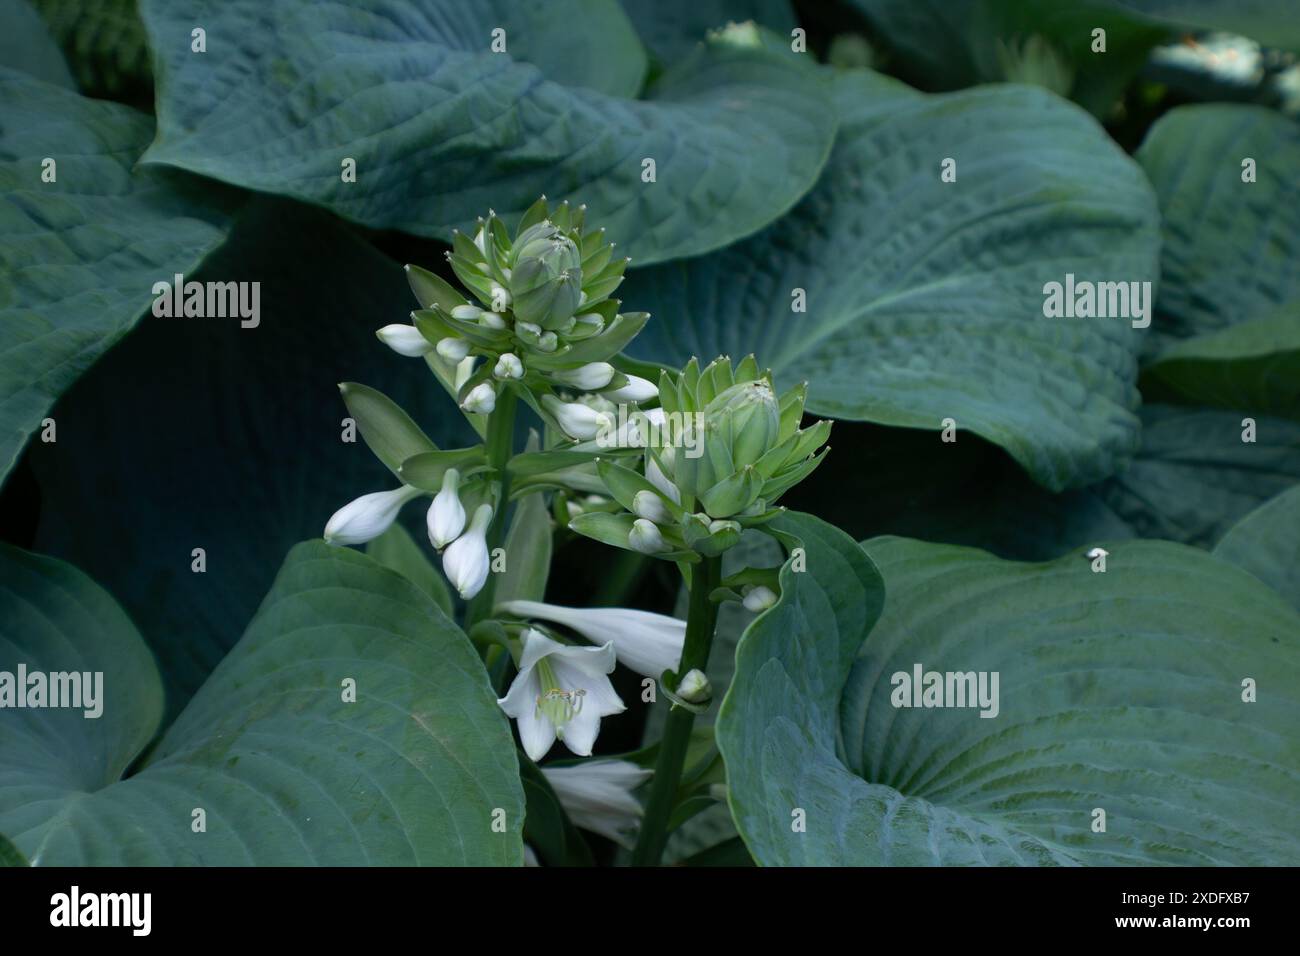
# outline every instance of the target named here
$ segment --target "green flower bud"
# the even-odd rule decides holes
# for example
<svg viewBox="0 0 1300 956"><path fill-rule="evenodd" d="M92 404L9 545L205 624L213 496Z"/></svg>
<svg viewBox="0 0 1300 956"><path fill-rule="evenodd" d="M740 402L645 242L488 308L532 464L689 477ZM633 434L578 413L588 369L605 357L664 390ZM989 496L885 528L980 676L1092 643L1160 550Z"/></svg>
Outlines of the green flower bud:
<svg viewBox="0 0 1300 956"><path fill-rule="evenodd" d="M536 324L547 330L559 330L573 318L581 302L582 286L582 270L581 257L576 243L567 236L555 232L548 236L527 239L517 250L519 254L511 268L509 290L516 319ZM525 235L536 230L536 226L525 231Z"/></svg>

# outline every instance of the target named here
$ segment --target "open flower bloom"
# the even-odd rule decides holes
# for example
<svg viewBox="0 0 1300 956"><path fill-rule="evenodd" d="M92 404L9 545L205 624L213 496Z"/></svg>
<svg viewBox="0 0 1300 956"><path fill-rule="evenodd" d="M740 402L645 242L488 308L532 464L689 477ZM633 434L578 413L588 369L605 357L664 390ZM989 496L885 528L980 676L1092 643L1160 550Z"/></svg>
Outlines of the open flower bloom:
<svg viewBox="0 0 1300 956"><path fill-rule="evenodd" d="M616 666L614 646L608 642L600 647L580 647L560 644L531 627L523 631L518 673L505 697L497 701L505 713L516 720L523 748L532 760L539 760L547 753L556 739L562 740L570 751L581 756L589 756L599 731L601 717L619 713L626 709L607 676Z"/></svg>
<svg viewBox="0 0 1300 956"><path fill-rule="evenodd" d="M403 505L423 493L418 489L408 485L390 491L370 493L353 500L341 508L328 520L323 536L328 543L338 545L354 545L366 543L384 533L393 523Z"/></svg>
<svg viewBox="0 0 1300 956"><path fill-rule="evenodd" d="M612 642L619 662L642 675L658 679L665 670L676 670L684 644L686 625L684 621L664 615L623 608L572 608L530 601L516 600L501 603L499 610L525 618L548 621L568 627L593 643Z"/></svg>
<svg viewBox="0 0 1300 956"><path fill-rule="evenodd" d="M575 825L606 837L629 849L632 845L631 835L635 833L643 813L642 805L632 794L633 790L651 777L653 772L628 761L597 759L569 766L543 767L542 772Z"/></svg>

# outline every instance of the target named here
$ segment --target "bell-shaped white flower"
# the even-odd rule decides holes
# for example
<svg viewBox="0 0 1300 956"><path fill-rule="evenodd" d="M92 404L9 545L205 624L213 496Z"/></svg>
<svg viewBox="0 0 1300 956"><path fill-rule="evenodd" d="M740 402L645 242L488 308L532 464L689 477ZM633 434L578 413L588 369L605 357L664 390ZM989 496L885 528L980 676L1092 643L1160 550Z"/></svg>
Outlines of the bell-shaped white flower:
<svg viewBox="0 0 1300 956"><path fill-rule="evenodd" d="M670 550L662 535L661 531L653 522L643 518L636 518L628 536L629 547L638 552L649 555L654 555Z"/></svg>
<svg viewBox="0 0 1300 956"><path fill-rule="evenodd" d="M569 750L581 756L590 755L599 731L600 718L626 710L607 676L616 666L615 649L610 641L599 647L568 646L555 641L532 627L523 631L518 672L506 696L498 701L504 712L516 720L523 749L533 761L543 758L558 737Z"/></svg>
<svg viewBox="0 0 1300 956"><path fill-rule="evenodd" d="M486 582L490 565L486 534L493 516L493 508L486 503L477 508L466 532L449 545L443 553L443 570L448 580L463 598L467 600L477 595Z"/></svg>
<svg viewBox="0 0 1300 956"><path fill-rule="evenodd" d="M522 600L502 602L498 609L519 617L556 623L571 629L593 643L612 642L617 653L618 661L638 673L657 679L667 670L675 670L680 660L685 638L686 623L679 619L654 613L622 608L575 608Z"/></svg>
<svg viewBox="0 0 1300 956"><path fill-rule="evenodd" d="M603 391L602 394L615 401L622 402L644 402L658 397L658 388L656 384L644 378L632 375L627 375L627 383L618 388Z"/></svg>
<svg viewBox="0 0 1300 956"><path fill-rule="evenodd" d="M458 494L460 474L455 468L448 468L444 474L440 491L435 496L427 514L427 530L432 545L439 551L460 536L465 526L466 514Z"/></svg>
<svg viewBox="0 0 1300 956"><path fill-rule="evenodd" d="M657 524L666 524L671 523L672 517L661 497L654 492L642 489L635 494L632 503L632 510L638 517L646 519Z"/></svg>
<svg viewBox="0 0 1300 956"><path fill-rule="evenodd" d="M496 400L496 391L489 382L482 382L469 391L460 407L466 412L486 414L494 411Z"/></svg>
<svg viewBox="0 0 1300 956"><path fill-rule="evenodd" d="M573 369L562 370L552 373L552 379L563 384L571 386L577 389L589 391L603 388L609 384L616 372L613 366L605 362L592 362Z"/></svg>
<svg viewBox="0 0 1300 956"><path fill-rule="evenodd" d="M379 329L376 333L379 339L400 355L411 357L423 356L435 348L415 326L403 324L390 324Z"/></svg>
<svg viewBox="0 0 1300 956"><path fill-rule="evenodd" d="M447 337L438 341L436 347L438 355L450 362L459 363L469 354L470 344L466 339L455 337Z"/></svg>
<svg viewBox="0 0 1300 956"><path fill-rule="evenodd" d="M504 380L511 379L516 380L523 377L524 369L522 362L516 354L508 352L500 355L494 367L493 374L498 379Z"/></svg>
<svg viewBox="0 0 1300 956"><path fill-rule="evenodd" d="M608 413L594 409L588 405L580 403L566 403L551 395L544 395L542 399L543 406L556 420L563 432L572 438L580 440L591 440L604 430L612 428L613 424Z"/></svg>
<svg viewBox="0 0 1300 956"><path fill-rule="evenodd" d="M652 777L653 771L624 760L595 759L567 766L550 766L540 768L564 809L575 825L608 838L629 849L644 812L641 804L631 792Z"/></svg>
<svg viewBox="0 0 1300 956"><path fill-rule="evenodd" d="M393 523L403 505L421 494L419 489L409 486L404 486L390 491L370 493L353 500L335 512L327 522L323 536L328 543L338 545L354 545L366 543L384 533Z"/></svg>

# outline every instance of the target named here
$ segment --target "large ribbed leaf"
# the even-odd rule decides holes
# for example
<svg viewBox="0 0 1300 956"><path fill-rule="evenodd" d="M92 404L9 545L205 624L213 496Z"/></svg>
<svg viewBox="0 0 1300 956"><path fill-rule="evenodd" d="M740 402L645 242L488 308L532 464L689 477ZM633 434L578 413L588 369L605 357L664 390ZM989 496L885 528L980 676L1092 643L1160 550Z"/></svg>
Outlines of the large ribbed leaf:
<svg viewBox="0 0 1300 956"><path fill-rule="evenodd" d="M590 221L606 227L621 249L641 262L698 254L755 231L779 216L810 188L827 157L835 120L817 72L778 54L726 46L701 51L660 78L642 101L591 88L622 68L629 54L618 37L588 24L620 18L631 43L636 41L615 0L568 0L516 3L500 0L372 0L346 5L294 0L204 0L181 7L162 0L144 0L143 12L159 62L159 138L146 157L237 184L320 203L362 224L445 238L452 227L466 227L491 207L503 215L519 214L541 194L588 203ZM209 54L192 54L190 32L200 22L207 29ZM505 30L507 53L490 51L495 29ZM356 182L342 182L341 162L356 160ZM654 182L642 181L648 158L655 161Z"/></svg>
<svg viewBox="0 0 1300 956"><path fill-rule="evenodd" d="M152 301L152 284L193 268L224 239L225 215L219 203L195 181L166 170L137 170L134 164L154 133L151 118L124 107L88 99L0 67L0 245L0 482L59 395L136 323ZM46 158L55 160L53 183L42 180Z"/></svg>
<svg viewBox="0 0 1300 956"><path fill-rule="evenodd" d="M937 431L945 418L1005 448L1040 483L1054 490L1098 480L1112 473L1137 445L1136 357L1141 333L1125 318L1045 318L1043 285L1074 273L1081 281L1154 281L1157 273L1158 221L1154 197L1140 170L1082 110L1038 89L1002 86L940 96L924 96L872 73L842 75L836 86L843 127L828 169L815 190L793 213L752 239L707 257L635 272L620 295L656 316L631 348L640 357L673 362L754 352L784 386L807 379L811 412ZM957 161L957 182L941 182L941 162L949 156ZM794 311L798 289L806 294L806 312Z"/></svg>
<svg viewBox="0 0 1300 956"><path fill-rule="evenodd" d="M0 0L0 19L5 25L5 31L0 34L0 66L28 74L37 79L71 90L77 88L67 63L40 16L27 0Z"/></svg>
<svg viewBox="0 0 1300 956"><path fill-rule="evenodd" d="M1161 283L1153 365L1148 371L1153 393L1164 389L1180 399L1241 409L1249 413L1300 416L1300 194L1300 129L1293 120L1262 107L1210 104L1175 109L1153 126L1137 156L1155 187L1164 219ZM1254 182L1243 182L1243 161L1253 160Z"/></svg>
<svg viewBox="0 0 1300 956"><path fill-rule="evenodd" d="M58 444L33 443L28 459L41 485L43 504L34 547L82 567L122 602L159 658L173 713L221 661L265 594L287 550L298 541L320 535L331 513L360 494L397 487L397 481L354 432L348 436L338 382L358 381L376 388L407 409L426 434L444 448L467 444L474 434L422 360L400 357L376 339L377 327L407 319L414 303L401 268L322 213L279 201L250 207L232 231L232 239L192 280L260 282L260 323L245 329L238 319L146 317L139 328L68 393L56 408ZM404 516L421 527L420 504L413 501ZM203 548L206 571L193 571L195 548Z"/></svg>
<svg viewBox="0 0 1300 956"><path fill-rule="evenodd" d="M878 41L893 55L896 68L908 78L932 89L953 89L985 82L1008 80L1038 82L1072 98L1099 116L1107 113L1123 89L1140 68L1150 48L1172 34L1167 25L1152 22L1107 0L974 0L850 0L876 30ZM1106 53L1093 53L1093 29L1106 30Z"/></svg>
<svg viewBox="0 0 1300 956"><path fill-rule="evenodd" d="M161 682L145 644L109 595L69 564L0 547L0 671L103 671L102 715L87 720L80 710L31 708L7 712L0 724L0 829L34 865L496 865L522 863L523 801L510 733L470 642L418 588L359 554L311 541L294 549L248 631L136 774L123 775L157 730L163 707ZM505 832L493 832L493 813L504 810ZM355 681L355 703L343 699L347 680Z"/></svg>
<svg viewBox="0 0 1300 956"><path fill-rule="evenodd" d="M1095 493L1142 537L1167 539L1209 548L1246 513L1300 481L1300 423L1284 419L1258 417L1250 427L1241 414L1221 410L1148 404L1142 408L1143 444L1139 454L1124 471L1094 489ZM1253 433L1255 441L1242 441Z"/></svg>
<svg viewBox="0 0 1300 956"><path fill-rule="evenodd" d="M135 0L32 0L67 55L82 88L93 95L151 103L153 89L148 45Z"/></svg>
<svg viewBox="0 0 1300 956"><path fill-rule="evenodd" d="M1296 485L1273 498L1247 515L1227 532L1214 547L1214 555L1252 573L1300 611L1300 485Z"/></svg>
<svg viewBox="0 0 1300 956"><path fill-rule="evenodd" d="M1131 541L1112 545L1105 573L1095 573L1078 552L1045 564L1013 564L972 549L893 538L872 539L856 557L842 533L805 516L791 516L782 527L804 540L807 572L783 569L781 601L748 628L737 653L737 673L716 725L726 763L732 812L752 854L762 864L1110 864L1295 864L1300 861L1300 744L1293 730L1300 717L1300 615L1252 576L1197 549L1171 543ZM998 715L981 719L979 707L894 707L895 673L912 674L918 664L928 671L998 673ZM1258 682L1257 702L1243 701L1245 678ZM881 575L886 610L873 628L870 608L882 601ZM1105 832L1094 829L1098 809L1105 811Z"/></svg>

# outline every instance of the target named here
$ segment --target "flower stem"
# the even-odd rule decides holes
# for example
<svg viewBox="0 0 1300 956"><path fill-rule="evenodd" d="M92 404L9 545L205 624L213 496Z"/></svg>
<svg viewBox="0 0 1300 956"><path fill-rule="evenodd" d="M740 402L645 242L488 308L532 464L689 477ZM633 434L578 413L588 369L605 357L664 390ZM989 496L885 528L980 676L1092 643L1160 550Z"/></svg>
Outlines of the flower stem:
<svg viewBox="0 0 1300 956"><path fill-rule="evenodd" d="M675 804L679 782L683 771L695 714L684 708L674 706L668 714L638 840L632 855L632 865L652 866L659 864L668 836L668 826ZM681 662L677 670L679 678L694 668L706 672L717 617L717 605L709 598L721 578L720 557L707 557L693 569L686 632Z"/></svg>
<svg viewBox="0 0 1300 956"><path fill-rule="evenodd" d="M499 503L495 510L486 538L490 555L502 545L505 537L510 488L509 472L507 466L513 452L514 420L518 397L512 388L506 387L500 390L494 410L488 417L485 447L487 462L494 471L500 486ZM496 573L490 573L481 591L470 602L466 612L466 630L491 615L494 603Z"/></svg>

